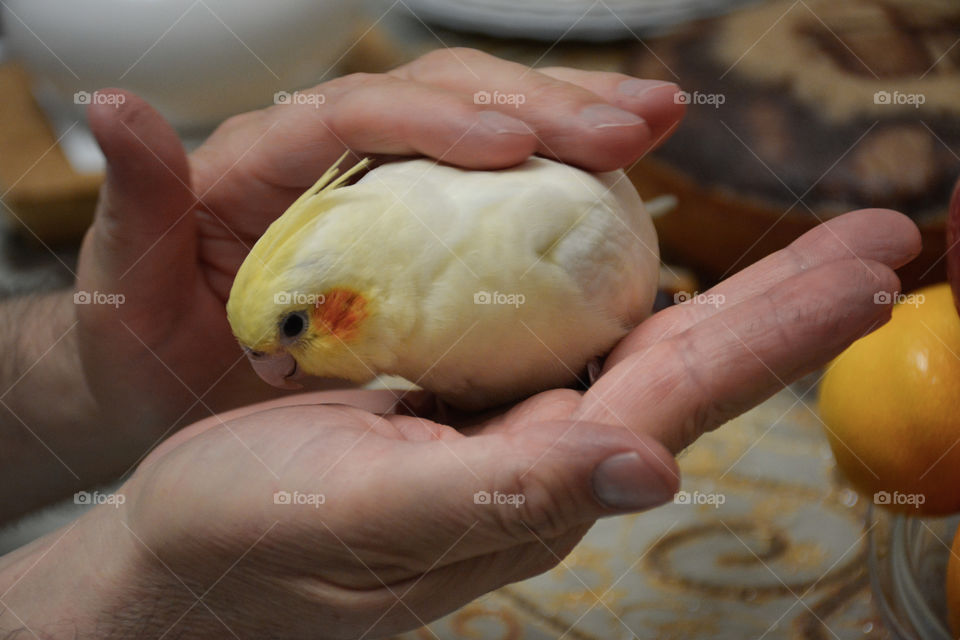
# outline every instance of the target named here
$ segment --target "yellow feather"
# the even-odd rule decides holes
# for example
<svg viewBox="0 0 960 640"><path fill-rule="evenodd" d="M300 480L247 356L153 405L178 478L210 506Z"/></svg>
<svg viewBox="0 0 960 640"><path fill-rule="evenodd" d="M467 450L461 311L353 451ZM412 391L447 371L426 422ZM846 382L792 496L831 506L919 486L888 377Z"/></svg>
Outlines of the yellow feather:
<svg viewBox="0 0 960 640"><path fill-rule="evenodd" d="M323 212L323 196L341 185L359 172L367 168L371 163L370 158L364 158L338 177L339 166L351 152L347 151L307 190L270 226L251 251L250 256L262 264L266 263L271 255L285 242L295 235L305 224Z"/></svg>
<svg viewBox="0 0 960 640"><path fill-rule="evenodd" d="M265 296L261 286L255 286L259 280L262 284L262 272L287 243L298 241L298 234L304 227L327 209L327 196L359 172L370 166L371 160L365 157L340 175L339 166L348 155L348 150L307 190L277 219L272 223L251 250L238 272L232 287L227 306L227 314L235 335L252 348L269 336L259 335L257 340L252 339L259 334L258 327L262 327L263 317L245 317L237 312L244 304L244 298ZM272 307L260 305L264 313L271 313ZM259 308L255 305L246 308Z"/></svg>

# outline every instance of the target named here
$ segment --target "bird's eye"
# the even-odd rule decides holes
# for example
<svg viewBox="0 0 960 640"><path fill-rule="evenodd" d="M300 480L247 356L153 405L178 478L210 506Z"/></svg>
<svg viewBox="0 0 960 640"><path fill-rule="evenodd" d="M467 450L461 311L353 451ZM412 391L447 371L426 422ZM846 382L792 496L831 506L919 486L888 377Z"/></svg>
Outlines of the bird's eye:
<svg viewBox="0 0 960 640"><path fill-rule="evenodd" d="M285 338L292 339L298 338L307 328L307 322L306 313L302 312L294 312L287 315L282 319L280 328L282 333Z"/></svg>

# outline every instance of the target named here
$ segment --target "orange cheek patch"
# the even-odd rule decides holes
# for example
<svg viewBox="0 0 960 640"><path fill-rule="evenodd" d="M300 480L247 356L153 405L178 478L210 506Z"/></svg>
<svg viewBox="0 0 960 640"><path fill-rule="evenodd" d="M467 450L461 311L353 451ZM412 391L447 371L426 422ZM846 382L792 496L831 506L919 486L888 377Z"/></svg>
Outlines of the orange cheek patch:
<svg viewBox="0 0 960 640"><path fill-rule="evenodd" d="M314 325L323 329L343 340L350 338L355 332L361 322L367 315L366 307L367 301L362 295L354 291L339 288L332 289L325 293L322 301L316 303L312 314Z"/></svg>

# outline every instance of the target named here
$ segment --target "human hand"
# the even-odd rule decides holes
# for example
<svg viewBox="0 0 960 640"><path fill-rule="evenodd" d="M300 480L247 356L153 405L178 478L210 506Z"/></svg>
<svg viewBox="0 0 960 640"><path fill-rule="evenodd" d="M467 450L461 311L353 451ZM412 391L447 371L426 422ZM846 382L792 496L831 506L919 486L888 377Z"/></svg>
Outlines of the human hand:
<svg viewBox="0 0 960 640"><path fill-rule="evenodd" d="M223 633L225 626L242 638L282 633L285 637L376 637L421 625L500 585L542 572L561 560L599 516L645 509L669 500L680 482L671 456L703 433L756 404L786 384L827 362L853 340L882 324L889 317L890 303L877 303L875 293L897 291L899 284L892 269L909 261L919 251L919 234L909 219L890 211L864 211L836 218L694 300L655 315L628 335L609 355L602 375L585 394L568 388L547 391L476 422L466 432L427 419L381 414L396 400L390 392L329 392L291 399L300 406L246 409L208 419L176 434L153 452L123 490L129 502L123 519L131 534L122 544L141 550L141 572L164 597L165 622L190 637ZM477 491L515 498L500 504L476 504ZM301 504L275 504L276 491L302 497Z"/></svg>
<svg viewBox="0 0 960 640"><path fill-rule="evenodd" d="M225 319L224 306L236 270L264 229L348 147L357 157L421 154L466 167L495 168L516 164L535 152L598 171L626 166L663 139L679 121L684 107L674 103L675 85L629 78L623 75L558 68L534 71L472 50L435 51L386 75L348 75L311 89L324 103L281 105L231 118L188 158L171 128L145 103L129 93L121 106L94 105L89 109L90 125L108 159L107 178L95 220L82 249L78 285L81 290L121 294L125 302L117 308L97 304L77 307L79 342L87 381L110 422L126 427L131 449L140 452L177 423L186 424L217 410L274 396L278 392L263 384L244 363ZM524 96L524 104L476 104L473 93L484 90Z"/></svg>

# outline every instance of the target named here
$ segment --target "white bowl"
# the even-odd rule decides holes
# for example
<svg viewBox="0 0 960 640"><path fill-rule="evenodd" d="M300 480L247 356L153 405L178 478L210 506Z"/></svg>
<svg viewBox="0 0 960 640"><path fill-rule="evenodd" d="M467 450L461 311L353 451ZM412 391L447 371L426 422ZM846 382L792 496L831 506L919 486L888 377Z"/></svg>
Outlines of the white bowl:
<svg viewBox="0 0 960 640"><path fill-rule="evenodd" d="M312 86L328 75L355 38L359 3L349 0L6 0L2 8L8 53L22 61L41 85L52 87L63 102L81 108L96 89L113 86L129 89L147 99L181 131L199 130L213 126L233 114L270 104L275 92Z"/></svg>
<svg viewBox="0 0 960 640"><path fill-rule="evenodd" d="M757 0L606 0L599 2L591 0L405 0L405 6L422 20L450 28L480 33L497 37L533 38L546 41L567 40L606 41L618 39L634 39L640 34L644 35L695 19L726 12L744 3Z"/></svg>

